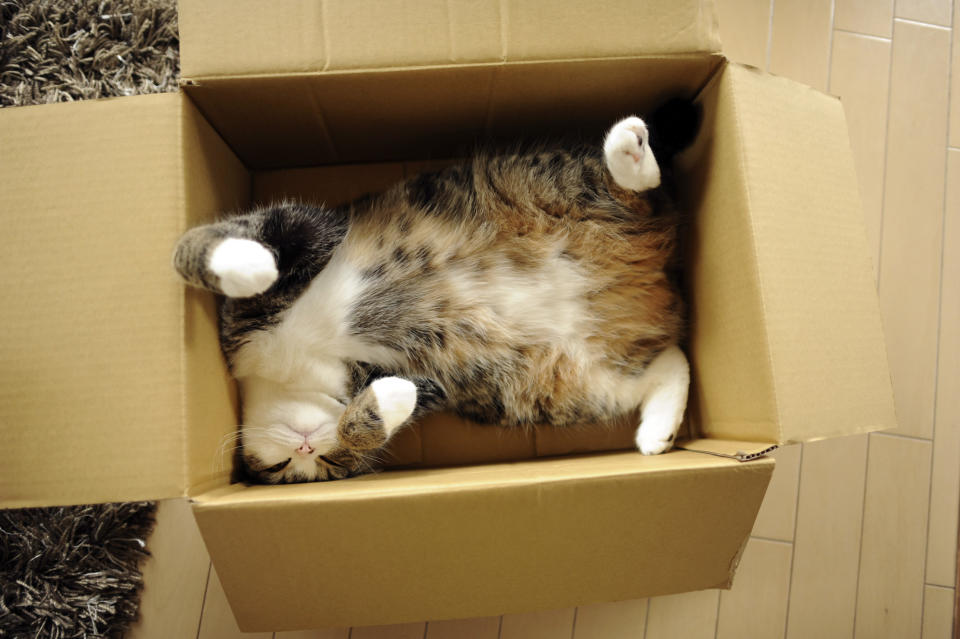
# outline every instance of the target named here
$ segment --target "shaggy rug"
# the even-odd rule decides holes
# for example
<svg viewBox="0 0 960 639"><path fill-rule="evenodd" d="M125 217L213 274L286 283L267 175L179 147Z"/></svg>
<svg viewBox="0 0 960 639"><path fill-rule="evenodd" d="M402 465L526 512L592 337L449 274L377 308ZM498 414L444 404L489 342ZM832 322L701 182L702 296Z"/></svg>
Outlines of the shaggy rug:
<svg viewBox="0 0 960 639"><path fill-rule="evenodd" d="M51 639L119 637L136 617L142 578L138 565L147 556L146 540L153 526L155 506L151 502L58 508L0 511L0 638ZM179 56L175 0L0 0L0 107L178 90Z"/></svg>

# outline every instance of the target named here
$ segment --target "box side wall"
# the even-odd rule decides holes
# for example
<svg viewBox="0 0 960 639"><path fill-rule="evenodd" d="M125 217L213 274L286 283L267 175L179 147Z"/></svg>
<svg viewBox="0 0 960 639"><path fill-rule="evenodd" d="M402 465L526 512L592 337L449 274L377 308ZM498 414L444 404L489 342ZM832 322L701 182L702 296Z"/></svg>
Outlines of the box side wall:
<svg viewBox="0 0 960 639"><path fill-rule="evenodd" d="M5 246L0 255L0 322L5 327L0 337L0 506L18 507L164 498L181 494L185 480L180 348L182 291L171 270L169 249L178 234L178 213L183 207L179 136L181 95L166 94L68 104L0 109L0 170L5 180L0 197Z"/></svg>
<svg viewBox="0 0 960 639"><path fill-rule="evenodd" d="M217 298L210 293L189 287L183 287L183 359L184 363L183 394L185 404L188 484L191 492L229 481L236 441L233 437L239 423L239 407L235 384L229 374L219 346ZM221 215L249 207L252 179L249 172L189 100L183 100L182 136L185 206L181 232L198 225L213 222ZM167 250L173 252L173 244Z"/></svg>
<svg viewBox="0 0 960 639"><path fill-rule="evenodd" d="M896 427L893 399L875 282L843 109L839 101L800 84L733 64L728 70L739 117L766 322L779 413L781 443L811 440Z"/></svg>
<svg viewBox="0 0 960 639"><path fill-rule="evenodd" d="M726 66L701 93L699 100L703 107L704 119L698 139L680 159L683 182L680 189L684 208L692 213L685 250L690 318L689 347L692 371L692 383L688 411L706 437L778 442L778 416L752 219L751 206L738 112Z"/></svg>
<svg viewBox="0 0 960 639"><path fill-rule="evenodd" d="M773 467L771 459L748 465L691 453L678 453L651 461L632 452L602 456L430 471L393 471L333 484L293 487L284 493L248 490L240 499L202 499L195 507L200 528L240 627L246 631L355 626L492 615L656 595L727 585L738 554L754 520ZM675 465L655 472L638 472L645 463ZM595 469L598 464L620 468L615 472L595 473L579 464ZM682 469L681 457L695 466ZM327 486L338 494L323 495ZM424 475L433 481L414 481Z"/></svg>
<svg viewBox="0 0 960 639"><path fill-rule="evenodd" d="M721 59L703 55L668 58L634 58L461 66L438 68L269 77L212 79L184 88L248 168L269 169L465 157L480 143L510 143L528 137L585 136L599 138L610 124L624 115L646 112L670 96L693 95L703 86Z"/></svg>
<svg viewBox="0 0 960 639"><path fill-rule="evenodd" d="M421 0L413 5L399 0L336 0L287 2L280 5L249 0L179 0L183 78L198 80L216 76L269 75L309 72L573 58L586 58L719 51L718 31L713 0L649 0L643 3L621 0L590 5L574 0L555 0L547 7L531 0L517 0L477 2L470 0Z"/></svg>

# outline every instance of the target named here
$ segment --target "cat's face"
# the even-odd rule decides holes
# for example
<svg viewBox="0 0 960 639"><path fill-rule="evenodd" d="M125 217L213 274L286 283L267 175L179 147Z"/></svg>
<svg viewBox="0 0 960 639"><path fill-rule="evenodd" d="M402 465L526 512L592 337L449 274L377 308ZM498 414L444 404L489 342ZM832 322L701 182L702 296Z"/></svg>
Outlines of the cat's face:
<svg viewBox="0 0 960 639"><path fill-rule="evenodd" d="M337 439L337 424L345 406L334 398L321 393L301 391L258 378L243 380L242 387L244 402L244 423L242 427L243 463L246 477L253 482L270 484L303 482L345 478L359 471L363 465L362 457L339 446Z"/></svg>

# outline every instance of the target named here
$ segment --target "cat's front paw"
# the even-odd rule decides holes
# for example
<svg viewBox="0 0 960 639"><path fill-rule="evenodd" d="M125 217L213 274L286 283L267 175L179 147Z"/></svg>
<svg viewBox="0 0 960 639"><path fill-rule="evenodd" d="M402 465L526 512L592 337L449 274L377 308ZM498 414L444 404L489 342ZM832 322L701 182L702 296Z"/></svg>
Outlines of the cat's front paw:
<svg viewBox="0 0 960 639"><path fill-rule="evenodd" d="M338 439L345 448L356 450L368 450L378 448L385 444L388 438L411 417L416 406L417 394L416 385L409 381L398 377L388 377L375 380L361 393L351 401L341 418L338 428Z"/></svg>
<svg viewBox="0 0 960 639"><path fill-rule="evenodd" d="M252 297L268 290L278 278L278 271L273 254L259 242L237 238L229 238L224 240L211 252L209 260L209 270L219 278L219 288L227 297L242 298Z"/></svg>
<svg viewBox="0 0 960 639"><path fill-rule="evenodd" d="M406 421L412 414L416 406L417 394L417 387L413 382L397 377L388 377L378 379L371 383L370 387L376 398L380 414L386 430L390 434Z"/></svg>
<svg viewBox="0 0 960 639"><path fill-rule="evenodd" d="M606 136L603 148L607 167L616 183L623 188L635 191L643 191L660 186L660 170L649 143L649 134L646 124L638 117L632 116L622 120L613 126Z"/></svg>

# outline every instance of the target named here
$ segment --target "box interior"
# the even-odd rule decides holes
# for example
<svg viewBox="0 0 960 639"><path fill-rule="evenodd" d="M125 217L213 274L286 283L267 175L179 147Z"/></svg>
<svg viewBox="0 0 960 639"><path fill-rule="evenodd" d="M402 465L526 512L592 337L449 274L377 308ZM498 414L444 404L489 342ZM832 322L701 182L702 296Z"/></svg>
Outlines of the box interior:
<svg viewBox="0 0 960 639"><path fill-rule="evenodd" d="M402 178L456 161L479 143L500 146L559 137L600 141L612 122L630 113L644 113L671 96L695 97L724 60L716 55L685 55L668 58L563 61L346 74L307 74L296 76L216 81L185 87L185 92L236 155L217 140L206 138L194 148L206 154L200 165L224 165L218 197L227 202L232 192L238 207L289 198L333 206L385 188ZM530 433L483 428L449 415L432 417L398 435L386 457L391 466L438 466L632 447L637 416L575 430L540 428ZM190 427L191 495L200 492L232 465L229 448L218 451L215 439L228 437L235 427L237 414L221 409L220 432L212 434L209 389L196 394L187 383L187 397L203 397L187 404L197 406L198 426ZM208 341L215 341L210 311L196 293L188 292L188 318L204 318ZM204 355L186 351L197 366L209 366L213 345L198 340L195 345ZM187 205L192 210L211 212L211 196L205 202ZM217 381L220 403L236 401ZM200 183L218 179L216 172L207 169ZM189 121L186 125L206 132L203 121ZM245 170L249 180L249 192L242 188ZM284 162L289 168L259 168ZM315 166L297 166L307 160Z"/></svg>
<svg viewBox="0 0 960 639"><path fill-rule="evenodd" d="M691 318L687 348L693 372L688 435L727 440L781 444L886 428L895 424L881 328L842 109L836 100L790 82L731 64L715 54L611 60L599 59L208 80L184 88L191 101L219 133L234 155L224 176L246 175L248 189L227 187L240 205L294 198L333 206L463 156L478 144L569 135L600 141L609 124L629 113L643 113L671 95L695 96L704 107L704 123L695 145L680 158L679 190L691 223L685 258ZM527 433L502 433L443 415L399 434L386 458L394 466L436 466L630 447L635 420L583 428L573 434L546 428ZM190 446L192 495L217 476L203 455L216 455L208 428L188 427L205 441ZM219 437L227 437L236 422L225 422ZM209 367L210 344L202 361ZM215 464L230 467L222 455ZM211 138L206 146L224 146ZM226 177L241 185L245 178Z"/></svg>

